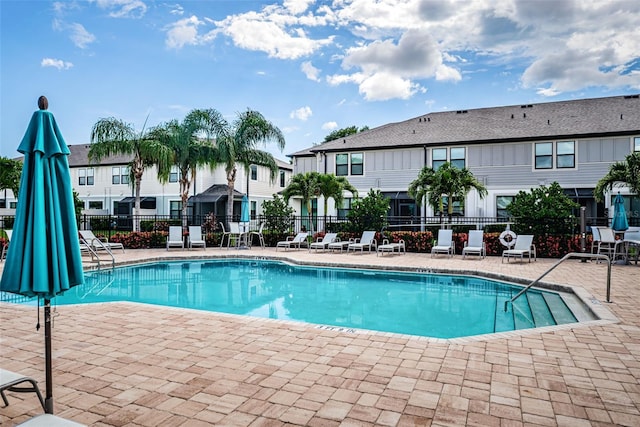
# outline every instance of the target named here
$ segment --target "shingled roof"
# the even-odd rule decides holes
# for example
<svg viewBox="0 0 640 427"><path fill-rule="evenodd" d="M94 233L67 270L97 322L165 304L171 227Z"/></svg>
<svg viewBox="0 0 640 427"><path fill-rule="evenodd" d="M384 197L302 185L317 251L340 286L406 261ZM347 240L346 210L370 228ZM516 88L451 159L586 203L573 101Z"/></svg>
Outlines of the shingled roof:
<svg viewBox="0 0 640 427"><path fill-rule="evenodd" d="M299 151L291 156L308 156L317 152L350 151L362 149L382 149L390 146L399 147L469 144L489 142L507 142L529 140L599 137L640 134L640 95L599 98L464 110L429 113L404 121L385 125Z"/></svg>

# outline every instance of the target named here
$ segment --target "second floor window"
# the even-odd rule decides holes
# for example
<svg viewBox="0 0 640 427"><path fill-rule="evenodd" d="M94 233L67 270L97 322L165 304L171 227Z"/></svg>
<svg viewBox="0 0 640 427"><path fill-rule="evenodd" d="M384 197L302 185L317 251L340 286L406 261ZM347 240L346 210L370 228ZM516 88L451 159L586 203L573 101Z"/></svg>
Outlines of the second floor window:
<svg viewBox="0 0 640 427"><path fill-rule="evenodd" d="M556 163L557 168L575 168L575 141L562 141L556 143L557 152Z"/></svg>
<svg viewBox="0 0 640 427"><path fill-rule="evenodd" d="M432 167L435 171L447 161L447 149L445 148L439 148L437 149L433 149L432 152Z"/></svg>
<svg viewBox="0 0 640 427"><path fill-rule="evenodd" d="M285 172L284 170L280 170L279 173L279 183L280 187L285 187L286 185L286 177Z"/></svg>
<svg viewBox="0 0 640 427"><path fill-rule="evenodd" d="M257 179L257 165L251 165L250 168L250 177L252 181L256 181Z"/></svg>
<svg viewBox="0 0 640 427"><path fill-rule="evenodd" d="M436 170L441 167L444 163L448 161L452 166L457 168L462 169L466 167L466 151L465 147L452 147L448 149L446 148L436 148L432 149L432 168Z"/></svg>
<svg viewBox="0 0 640 427"><path fill-rule="evenodd" d="M363 153L353 153L349 154L336 154L336 176L363 175L364 169L364 158Z"/></svg>
<svg viewBox="0 0 640 427"><path fill-rule="evenodd" d="M177 166L172 166L170 171L169 178L169 182L178 182L179 171Z"/></svg>
<svg viewBox="0 0 640 427"><path fill-rule="evenodd" d="M119 184L128 184L129 182L129 172L128 167L112 167L112 184L116 185Z"/></svg>
<svg viewBox="0 0 640 427"><path fill-rule="evenodd" d="M553 166L553 144L550 142L546 143L535 143L535 169L551 169Z"/></svg>
<svg viewBox="0 0 640 427"><path fill-rule="evenodd" d="M92 168L83 168L78 170L78 185L81 186L90 186L94 185L94 169Z"/></svg>
<svg viewBox="0 0 640 427"><path fill-rule="evenodd" d="M575 156L575 141L558 141L554 144L553 142L544 142L535 144L535 169L551 169L555 168L560 169L571 169L576 167Z"/></svg>
<svg viewBox="0 0 640 427"><path fill-rule="evenodd" d="M634 152L640 152L640 137L635 137L634 140Z"/></svg>

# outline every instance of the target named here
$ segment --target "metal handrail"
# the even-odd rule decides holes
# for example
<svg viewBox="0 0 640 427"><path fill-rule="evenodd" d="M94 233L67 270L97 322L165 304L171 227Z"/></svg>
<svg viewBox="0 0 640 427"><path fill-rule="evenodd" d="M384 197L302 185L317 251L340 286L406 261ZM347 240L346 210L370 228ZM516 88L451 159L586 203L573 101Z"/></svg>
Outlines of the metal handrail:
<svg viewBox="0 0 640 427"><path fill-rule="evenodd" d="M606 255L585 253L579 253L573 252L567 254L548 269L540 276L529 284L517 294L509 300L506 300L504 306L504 311L506 312L508 308L508 304L513 302L532 287L539 282L539 281L563 262L568 259L573 258L598 259L603 259L607 261L607 278L606 301L610 303L611 262L610 258Z"/></svg>
<svg viewBox="0 0 640 427"><path fill-rule="evenodd" d="M93 246L95 241L111 258L112 268L115 268L115 258L112 252L109 247L104 244L100 239L95 239L89 244L84 238L80 236L80 240L90 253L93 261L94 259L98 261L97 262L99 271L101 266L101 261L100 257L96 251Z"/></svg>

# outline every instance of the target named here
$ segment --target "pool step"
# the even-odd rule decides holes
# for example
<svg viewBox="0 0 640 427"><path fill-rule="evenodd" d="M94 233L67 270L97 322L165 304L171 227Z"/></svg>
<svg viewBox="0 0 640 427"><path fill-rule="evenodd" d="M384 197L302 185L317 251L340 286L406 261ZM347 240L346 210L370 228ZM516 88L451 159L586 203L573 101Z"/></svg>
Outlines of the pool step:
<svg viewBox="0 0 640 427"><path fill-rule="evenodd" d="M551 326L557 324L544 296L542 294L535 292L527 292L526 295L530 306L535 327Z"/></svg>
<svg viewBox="0 0 640 427"><path fill-rule="evenodd" d="M545 293L543 295L545 299L546 303L550 310L554 318L556 324L563 324L572 323L576 322L576 318L571 311L567 306L565 302L561 296L557 294L549 294Z"/></svg>

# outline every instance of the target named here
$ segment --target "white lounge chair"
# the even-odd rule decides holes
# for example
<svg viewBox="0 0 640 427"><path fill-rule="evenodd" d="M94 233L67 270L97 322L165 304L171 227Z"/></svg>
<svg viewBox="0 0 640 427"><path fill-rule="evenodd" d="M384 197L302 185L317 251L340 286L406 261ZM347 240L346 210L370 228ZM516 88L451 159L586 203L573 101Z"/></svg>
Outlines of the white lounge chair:
<svg viewBox="0 0 640 427"><path fill-rule="evenodd" d="M377 253L375 254L382 256L384 252L395 253L396 251L400 254L401 253L406 253L405 241L401 239L397 242L391 243L386 239L384 239L382 244L377 246Z"/></svg>
<svg viewBox="0 0 640 427"><path fill-rule="evenodd" d="M315 242L314 242L309 245L309 251L313 250L311 249L316 249L316 253L319 249L324 250L328 249L329 244L334 242L337 238L337 233L326 233L320 240L320 238Z"/></svg>
<svg viewBox="0 0 640 427"><path fill-rule="evenodd" d="M363 252L365 248L370 252L376 249L377 246L377 242L375 238L376 231L364 231L361 237L348 245L347 252L359 250Z"/></svg>
<svg viewBox="0 0 640 427"><path fill-rule="evenodd" d="M52 414L41 414L30 419L18 425L18 427L86 427L86 425L78 423L74 421L68 420Z"/></svg>
<svg viewBox="0 0 640 427"><path fill-rule="evenodd" d="M530 263L531 262L532 255L535 262L536 258L536 249L533 243L533 235L518 235L516 238L515 244L513 248L508 250L504 250L502 254L502 263L506 257L508 262L510 257L519 258L522 262L524 255L527 255Z"/></svg>
<svg viewBox="0 0 640 427"><path fill-rule="evenodd" d="M229 237L231 232L226 230L223 222L219 222L220 226L222 230L222 235L220 241L220 249L223 246L225 237Z"/></svg>
<svg viewBox="0 0 640 427"><path fill-rule="evenodd" d="M463 260L466 255L477 255L483 259L486 255L486 248L484 240L484 234L482 230L470 230L469 233L467 242L465 242L465 246L462 251Z"/></svg>
<svg viewBox="0 0 640 427"><path fill-rule="evenodd" d="M7 238L6 242L5 243L2 248L2 250L0 256L0 261L1 261L6 258L6 256L9 246L10 241L12 237L12 230L7 229L5 231Z"/></svg>
<svg viewBox="0 0 640 427"><path fill-rule="evenodd" d="M455 248L453 240L453 233L451 229L438 229L438 236L436 244L432 247L431 252L432 258L436 253L441 253L448 254L451 258L455 253Z"/></svg>
<svg viewBox="0 0 640 427"><path fill-rule="evenodd" d="M188 248L189 250L195 247L201 247L206 251L206 242L202 235L202 228L199 226L189 226L189 231Z"/></svg>
<svg viewBox="0 0 640 427"><path fill-rule="evenodd" d="M169 233L167 238L166 247L167 251L172 247L178 247L184 250L184 242L182 232L182 226L169 226Z"/></svg>
<svg viewBox="0 0 640 427"><path fill-rule="evenodd" d="M81 236L90 247L95 251L105 250L110 252L114 249L121 249L124 254L124 245L121 243L110 242L105 238L97 238L91 230L80 230L79 232Z"/></svg>
<svg viewBox="0 0 640 427"><path fill-rule="evenodd" d="M340 250L340 252L344 252L343 251L348 249L349 244L354 243L356 239L351 239L343 241L338 237L336 237L336 239L331 243L327 244L327 248L331 253L335 250Z"/></svg>
<svg viewBox="0 0 640 427"><path fill-rule="evenodd" d="M250 234L249 243L252 244L253 236L257 236L259 241L260 246L264 249L265 245L265 239L264 241L263 231L265 223L263 221L260 225L258 230L251 231Z"/></svg>
<svg viewBox="0 0 640 427"><path fill-rule="evenodd" d="M22 393L31 392L36 394L44 410L46 411L44 399L40 391L36 380L30 377L19 374L8 370L0 369L0 395L4 403L5 408L9 403L5 394L6 391Z"/></svg>
<svg viewBox="0 0 640 427"><path fill-rule="evenodd" d="M287 249L294 247L300 249L302 245L307 245L307 240L308 232L299 232L294 238L288 237L287 240L277 242L276 251L280 247Z"/></svg>

